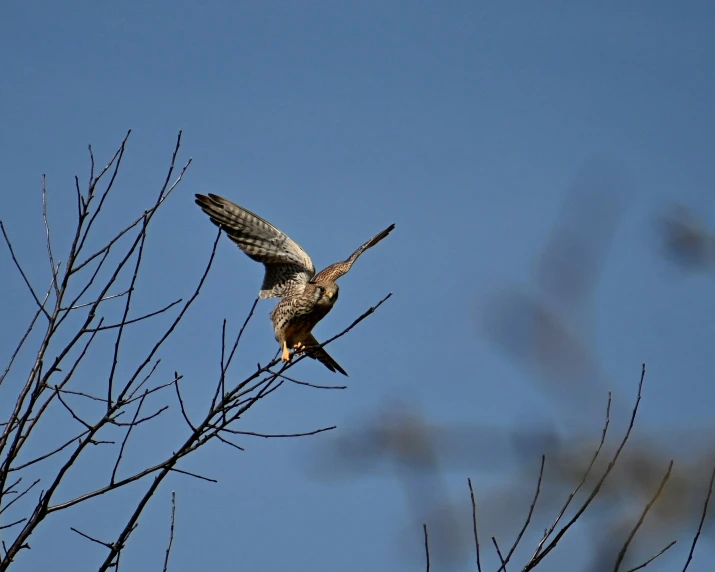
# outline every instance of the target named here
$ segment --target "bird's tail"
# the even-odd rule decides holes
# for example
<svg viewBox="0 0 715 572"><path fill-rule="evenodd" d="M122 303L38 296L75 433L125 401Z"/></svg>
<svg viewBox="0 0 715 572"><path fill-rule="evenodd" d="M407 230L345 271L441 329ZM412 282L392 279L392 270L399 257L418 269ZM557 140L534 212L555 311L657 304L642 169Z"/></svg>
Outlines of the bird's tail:
<svg viewBox="0 0 715 572"><path fill-rule="evenodd" d="M306 338L303 343L306 347L305 352L308 356L319 361L331 371L340 373L346 376L348 376L347 372L330 356L324 348L314 347L320 345L313 335L309 334Z"/></svg>

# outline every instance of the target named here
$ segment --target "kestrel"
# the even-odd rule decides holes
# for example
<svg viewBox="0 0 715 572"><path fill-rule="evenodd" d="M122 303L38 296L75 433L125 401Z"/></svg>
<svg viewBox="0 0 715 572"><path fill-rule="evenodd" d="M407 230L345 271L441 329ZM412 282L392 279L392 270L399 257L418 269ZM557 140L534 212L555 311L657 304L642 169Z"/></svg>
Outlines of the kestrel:
<svg viewBox="0 0 715 572"><path fill-rule="evenodd" d="M348 272L359 256L389 234L396 225L391 225L361 246L344 261L333 264L316 274L314 265L307 253L292 239L262 218L248 210L220 196L212 194L206 195L196 194L196 203L210 218L249 257L265 265L265 274L259 294L260 298L281 297L280 301L270 314L275 336L281 347L283 361L291 361L290 347L324 364L329 370L348 375L342 367L321 347L311 332L314 327L332 308L338 298L339 289L336 280Z"/></svg>

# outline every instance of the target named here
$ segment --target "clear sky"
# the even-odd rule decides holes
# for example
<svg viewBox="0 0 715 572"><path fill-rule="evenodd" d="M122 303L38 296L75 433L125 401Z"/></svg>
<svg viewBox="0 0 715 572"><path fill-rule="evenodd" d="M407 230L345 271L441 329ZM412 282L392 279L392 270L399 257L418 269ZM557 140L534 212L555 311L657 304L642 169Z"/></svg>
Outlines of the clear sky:
<svg viewBox="0 0 715 572"><path fill-rule="evenodd" d="M592 160L604 157L620 167L623 205L608 254L588 296L589 346L625 409L634 395L642 361L649 365L639 427L657 439L710 424L715 400L712 378L715 301L712 275L677 273L658 253L650 222L674 200L689 205L714 227L715 135L715 5L708 1L560 2L266 2L155 0L151 2L15 2L4 5L0 21L0 214L34 282L48 283L40 202L40 175L47 173L49 207L58 248L66 248L75 211L73 175L86 179L89 142L102 164L131 127L133 131L112 207L119 222L144 209L159 191L178 130L183 130L182 158L194 157L186 177L154 226L140 311L187 293L205 262L216 232L193 202L193 193L215 192L256 211L301 244L320 268L341 258L391 222L397 229L342 278L340 301L315 332L320 339L331 337L391 290L395 295L352 333L329 346L330 352L350 374L347 391L321 391L288 385L248 414L241 429L293 433L333 425L346 432L399 396L417 404L430 421L509 428L526 415L560 424L568 412L541 393L542 381L491 342L478 318L494 292L511 285L533 290L532 267L555 224L570 187ZM422 569L421 530L399 480L388 472L337 480L316 479L311 458L331 440L326 435L297 440L247 440L244 454L214 444L184 465L219 480L216 485L178 476L167 481L147 510L124 558L128 570L160 570L167 535L171 490L177 490L177 529L170 570L330 571ZM263 270L223 238L203 294L163 356L168 371L179 370L188 380L187 398L198 413L216 373L222 318L237 329L257 294ZM102 560L104 550L69 531L71 525L111 538L115 516L127 508L132 491L103 499L95 509L81 507L45 525L17 570L51 569L70 555L86 558L86 571ZM34 306L4 250L0 249L1 358L5 361ZM467 451L467 461L439 477L470 530L467 476L473 477L478 500L487 501L509 476ZM267 316L273 303L261 301L232 374L238 379L277 351ZM166 452L185 438L179 418L133 443L139 459L155 445ZM588 549L582 528L552 562L583 567ZM303 362L291 373L316 383L344 382L316 362ZM676 536L685 539L652 570L669 570L682 560L695 517ZM705 570L714 553L704 544L692 570ZM521 519L499 535L513 539ZM94 478L90 462L76 479Z"/></svg>

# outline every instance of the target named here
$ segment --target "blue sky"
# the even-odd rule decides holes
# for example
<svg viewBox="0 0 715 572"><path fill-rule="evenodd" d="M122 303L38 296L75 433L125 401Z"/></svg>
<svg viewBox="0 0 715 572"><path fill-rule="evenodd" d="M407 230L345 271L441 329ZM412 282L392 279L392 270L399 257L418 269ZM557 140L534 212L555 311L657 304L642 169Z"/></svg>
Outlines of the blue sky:
<svg viewBox="0 0 715 572"><path fill-rule="evenodd" d="M532 292L532 266L558 218L569 188L592 160L604 157L620 166L624 205L608 256L588 298L588 341L612 390L623 400L633 399L642 361L649 365L639 427L657 439L710 424L715 396L712 377L713 275L679 273L658 255L650 222L674 200L690 206L713 225L715 48L711 31L715 8L710 2L501 3L465 2L154 2L148 3L28 2L5 6L0 27L0 213L33 282L48 282L40 204L40 175L47 173L49 207L58 249L67 248L75 210L73 176L87 174L87 144L91 143L100 163L106 161L129 128L133 130L106 231L149 205L163 181L178 130L183 130L182 159L194 158L182 184L155 223L137 313L186 294L204 264L216 233L192 200L195 192L220 194L262 215L301 244L320 268L342 257L391 222L397 229L341 280L341 300L315 331L320 339L333 335L391 290L394 296L351 334L330 345L330 352L350 374L348 390L324 392L289 386L249 413L241 429L292 433L332 425L346 432L399 396L415 403L432 422L511 427L526 415L561 423L568 413L541 392L542 381L505 355L485 336L478 317L494 292L513 284ZM331 440L322 436L301 440L247 440L245 454L212 445L186 464L220 481L217 485L176 477L167 481L148 509L125 555L128 570L156 570L163 559L171 490L177 490L177 530L171 570L382 570L421 569L422 545L400 482L388 473L333 482L313 478L310 458ZM201 298L163 356L169 370L179 370L188 380L187 398L198 413L215 376L222 318L237 329L259 290L262 269L224 239ZM18 570L42 569L73 554L86 558L86 570L102 559L102 549L69 532L69 526L95 526L97 510L77 509L40 530L41 541L18 562ZM0 355L8 356L33 304L5 252L0 255L3 327ZM481 463L478 453L471 462L440 476L449 496L468 514L466 476L473 476L478 499L487 500L506 475ZM261 302L239 354L236 380L276 351L267 316L272 302ZM178 444L179 419L136 442L137 460ZM113 515L125 509L133 491L102 499L102 532L111 537ZM315 383L343 382L317 363L302 363L291 372ZM584 533L578 531L553 561L584 564ZM668 570L683 559L685 541L652 570ZM705 570L706 544L691 570ZM76 484L93 477L90 462Z"/></svg>

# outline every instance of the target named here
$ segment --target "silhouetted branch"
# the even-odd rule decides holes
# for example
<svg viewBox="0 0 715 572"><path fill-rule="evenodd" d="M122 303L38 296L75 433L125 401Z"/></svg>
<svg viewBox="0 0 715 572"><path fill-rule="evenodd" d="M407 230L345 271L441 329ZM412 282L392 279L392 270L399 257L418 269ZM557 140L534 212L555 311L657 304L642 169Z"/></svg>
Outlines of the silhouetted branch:
<svg viewBox="0 0 715 572"><path fill-rule="evenodd" d="M529 525L540 493L545 463L545 456L542 454L536 489L535 493L528 512L527 517L516 539L503 562L501 567L498 572L502 571L506 572L505 566L510 560L513 554L521 540Z"/></svg>
<svg viewBox="0 0 715 572"><path fill-rule="evenodd" d="M506 572L506 563L500 549L496 539L496 537L492 536L491 539L492 541L500 561L501 565L500 570L502 570Z"/></svg>
<svg viewBox="0 0 715 572"><path fill-rule="evenodd" d="M651 500L646 506L638 521L631 531L622 548L618 555L613 572L617 572L624 558L630 544L644 520L650 509L660 496L670 476L673 465L673 461L671 459L666 473L663 478L655 494Z"/></svg>
<svg viewBox="0 0 715 572"><path fill-rule="evenodd" d="M627 572L635 572L644 568L676 544L677 541L672 541L665 547L642 564L628 570Z"/></svg>
<svg viewBox="0 0 715 572"><path fill-rule="evenodd" d="M482 572L481 563L480 551L480 547L478 533L476 510L476 505L474 493L471 478L468 478L468 484L470 493L472 508L472 515L473 533L475 544L476 556L476 560L477 568L478 572Z"/></svg>
<svg viewBox="0 0 715 572"><path fill-rule="evenodd" d="M640 380L638 386L637 396L635 404L633 408L629 424L625 434L615 453L603 474L593 489L591 493L569 522L559 531L554 539L548 544L544 550L534 555L524 569L526 571L533 569L555 547L564 535L570 528L581 516L585 511L599 492L603 484L615 465L632 431L640 402L642 393L642 389L645 376L645 364L643 364ZM604 435L606 430L604 427Z"/></svg>
<svg viewBox="0 0 715 572"><path fill-rule="evenodd" d="M697 545L708 510L709 504L713 489L713 485L715 481L715 467L714 467L709 481L708 490L705 500L703 504L703 509L696 533L693 539L689 553L682 572L686 572L692 560L696 545Z"/></svg>
<svg viewBox="0 0 715 572"><path fill-rule="evenodd" d="M612 399L611 393L609 390L606 411L606 417L599 444L591 459L591 460L581 480L571 493L562 507L553 523L545 533L538 545L537 548L530 561L531 562L540 554L544 544L551 535L565 513L572 500L584 484L589 476L594 465L602 450L610 423L610 414Z"/></svg>
<svg viewBox="0 0 715 572"><path fill-rule="evenodd" d="M20 273L26 285L37 305L39 309L49 321L50 319L49 313L44 309L44 303L41 303L37 295L31 285L15 254L12 244L7 234L2 220L0 220L0 230L1 230L5 241L7 245L13 261L16 267Z"/></svg>
<svg viewBox="0 0 715 572"><path fill-rule="evenodd" d="M173 544L174 536L175 520L176 504L175 500L176 496L175 491L172 491L171 512L170 534L167 548L166 550L163 568L163 572L168 572L168 565L171 549Z"/></svg>

